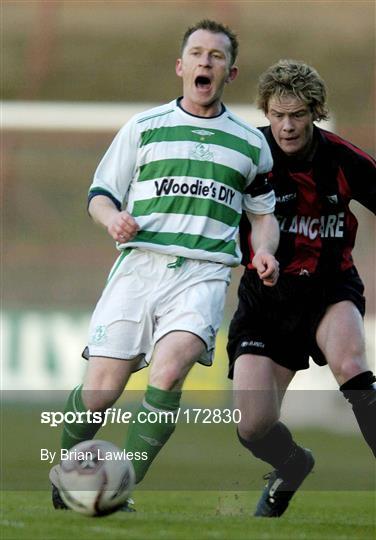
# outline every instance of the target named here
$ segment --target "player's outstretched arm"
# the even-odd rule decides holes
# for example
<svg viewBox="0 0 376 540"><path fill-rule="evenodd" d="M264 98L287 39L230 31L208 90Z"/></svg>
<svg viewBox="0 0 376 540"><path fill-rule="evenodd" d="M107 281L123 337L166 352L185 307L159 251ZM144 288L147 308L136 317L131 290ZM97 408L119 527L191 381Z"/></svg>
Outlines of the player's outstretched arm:
<svg viewBox="0 0 376 540"><path fill-rule="evenodd" d="M117 242L123 243L133 239L139 229L138 225L134 218L126 211L119 211L111 200L105 196L99 195L91 199L88 210L90 215L95 222L106 228L110 236Z"/></svg>
<svg viewBox="0 0 376 540"><path fill-rule="evenodd" d="M255 254L252 261L253 265L256 269L260 278L265 286L274 286L277 282L279 274L279 264L274 255L277 249L279 241L279 227L278 222L273 214L258 215L247 212L248 219L250 220L252 227L252 246Z"/></svg>

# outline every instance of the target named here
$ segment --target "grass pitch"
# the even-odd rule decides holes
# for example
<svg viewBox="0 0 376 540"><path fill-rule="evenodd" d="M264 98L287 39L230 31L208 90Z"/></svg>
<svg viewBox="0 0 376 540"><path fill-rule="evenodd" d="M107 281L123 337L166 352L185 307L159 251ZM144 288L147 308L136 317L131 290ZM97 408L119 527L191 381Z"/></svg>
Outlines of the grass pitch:
<svg viewBox="0 0 376 540"><path fill-rule="evenodd" d="M258 492L158 492L135 491L137 512L133 514L119 512L103 518L89 518L70 511L55 511L50 504L50 492L29 492L2 492L1 538L5 540L47 540L51 539L114 540L189 540L241 540L246 539L269 540L312 540L317 539L340 540L366 540L375 538L375 494L370 492L315 492L301 491L294 499L289 510L281 519L252 518L251 514L258 497Z"/></svg>
<svg viewBox="0 0 376 540"><path fill-rule="evenodd" d="M237 442L233 425L178 425L174 435L153 464L145 479L134 492L137 513L132 514L119 512L103 518L89 518L71 511L55 511L52 506L48 478L50 464L40 460L40 448L58 449L60 430L40 424L39 407L4 404L2 418L1 471L0 540L200 540L369 540L376 538L375 475L374 461L369 449L358 434L342 434L318 430L294 430L295 439L314 451L316 462L313 474L309 475L284 516L279 519L253 518L252 514L264 483L261 476L271 469L259 460L253 459ZM121 426L111 425L101 429L100 437L114 442L121 448L124 431Z"/></svg>

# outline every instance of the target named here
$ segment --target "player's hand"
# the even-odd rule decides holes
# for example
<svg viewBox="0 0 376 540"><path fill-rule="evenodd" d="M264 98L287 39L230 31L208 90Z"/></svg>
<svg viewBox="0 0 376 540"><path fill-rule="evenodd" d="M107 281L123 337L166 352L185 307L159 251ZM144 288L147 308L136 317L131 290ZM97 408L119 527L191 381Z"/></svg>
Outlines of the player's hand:
<svg viewBox="0 0 376 540"><path fill-rule="evenodd" d="M257 252L253 258L252 263L257 271L259 277L262 281L264 285L269 287L274 286L277 282L279 275L279 264L275 257L269 253L263 252Z"/></svg>
<svg viewBox="0 0 376 540"><path fill-rule="evenodd" d="M118 242L123 243L127 242L133 239L137 233L139 229L139 227L135 219L126 211L122 211L115 214L111 219L107 227L108 232L112 238Z"/></svg>

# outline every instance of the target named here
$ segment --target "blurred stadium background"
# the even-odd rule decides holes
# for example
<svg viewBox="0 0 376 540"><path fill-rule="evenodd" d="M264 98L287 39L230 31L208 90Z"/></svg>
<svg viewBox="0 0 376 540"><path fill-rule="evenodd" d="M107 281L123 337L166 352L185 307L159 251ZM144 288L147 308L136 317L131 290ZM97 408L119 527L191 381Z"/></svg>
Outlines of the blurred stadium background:
<svg viewBox="0 0 376 540"><path fill-rule="evenodd" d="M113 244L104 231L93 225L86 213L86 193L97 164L118 129L125 121L130 105L137 110L168 101L181 94L180 82L173 71L181 37L187 26L204 17L215 18L231 26L240 37L239 80L226 89L225 103L238 107L245 118L251 115L257 76L269 65L282 57L298 58L314 65L326 81L329 89L329 103L336 132L373 155L375 150L374 120L375 6L371 1L300 2L223 1L219 2L169 1L30 1L2 1L2 151L1 170L3 191L2 322L3 389L68 389L80 381L85 362L79 358L86 339L88 319L116 254ZM375 363L375 222L373 216L358 205L353 205L360 227L355 259L366 285L368 308L366 322L370 363ZM223 326L219 336L215 369L195 367L186 386L191 389L227 389L225 348L227 327L236 304L236 289L241 270L236 269L229 293ZM313 369L297 377L295 388L328 389L336 387L327 370ZM144 388L146 372L136 375L131 388ZM257 115L254 123L263 122Z"/></svg>

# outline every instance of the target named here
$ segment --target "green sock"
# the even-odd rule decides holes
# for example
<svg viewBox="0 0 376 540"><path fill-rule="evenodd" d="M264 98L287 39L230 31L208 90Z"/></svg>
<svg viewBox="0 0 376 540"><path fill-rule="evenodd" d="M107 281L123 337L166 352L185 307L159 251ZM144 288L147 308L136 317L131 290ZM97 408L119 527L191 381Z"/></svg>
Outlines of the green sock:
<svg viewBox="0 0 376 540"><path fill-rule="evenodd" d="M84 421L80 422L69 423L65 421L64 424L61 440L61 448L68 450L80 442L92 439L101 426L101 422L97 423ZM82 385L78 385L69 395L65 408L64 413L71 412L77 415L77 413L86 413L87 411L82 398Z"/></svg>
<svg viewBox="0 0 376 540"><path fill-rule="evenodd" d="M147 456L147 460L139 459L133 459L132 462L136 476L136 484L142 480L154 459L167 441L175 429L175 414L168 414L164 419L163 414L158 422L144 421L150 413L155 420L155 414L166 412L175 413L179 406L181 395L181 391L166 391L148 385L142 404L135 415L135 423L130 424L126 440L125 447L127 452L138 453L146 452Z"/></svg>

